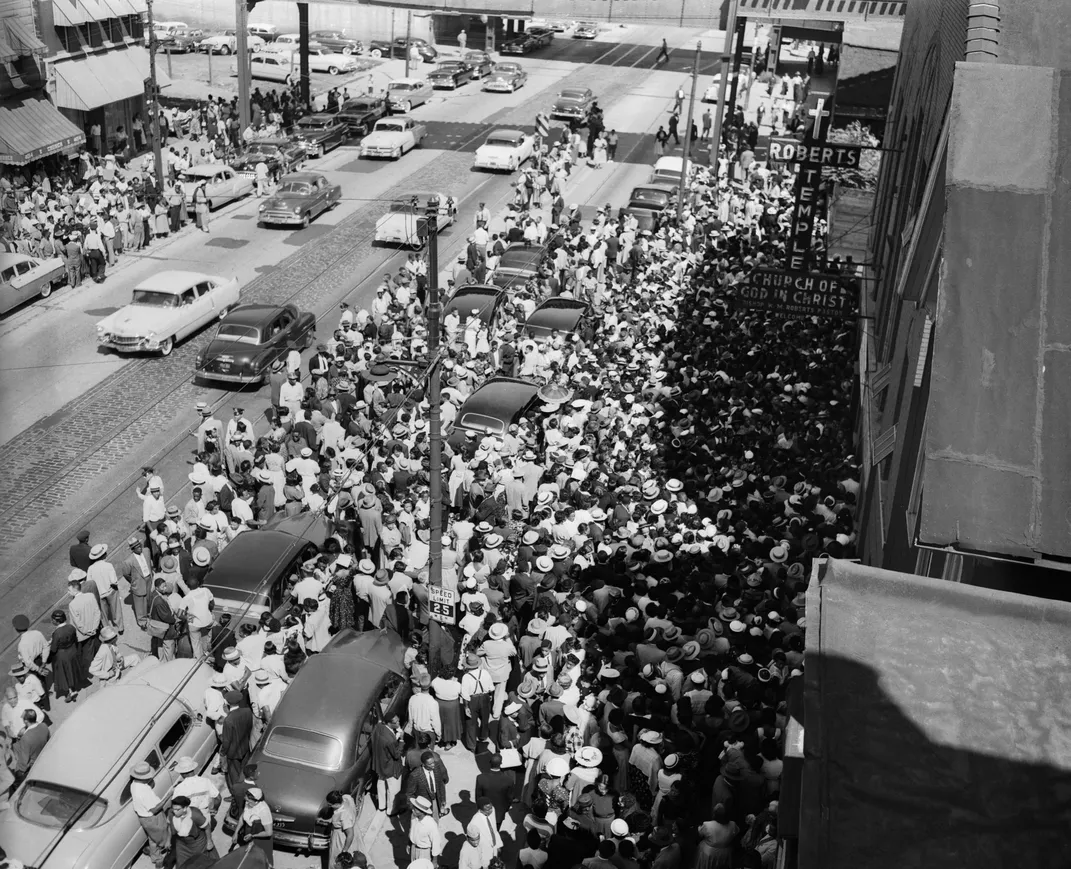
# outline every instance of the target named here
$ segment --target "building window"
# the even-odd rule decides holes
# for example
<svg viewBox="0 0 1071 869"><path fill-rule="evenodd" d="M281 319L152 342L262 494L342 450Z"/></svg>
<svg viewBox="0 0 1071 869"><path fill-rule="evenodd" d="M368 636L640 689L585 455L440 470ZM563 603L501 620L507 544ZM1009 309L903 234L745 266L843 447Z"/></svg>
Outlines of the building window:
<svg viewBox="0 0 1071 869"><path fill-rule="evenodd" d="M78 27L78 32L83 46L88 47L98 47L102 46L104 41L102 31L98 22L89 22Z"/></svg>
<svg viewBox="0 0 1071 869"><path fill-rule="evenodd" d="M132 15L124 16L122 20L127 36L134 39L141 39L144 34L144 25L140 16Z"/></svg>

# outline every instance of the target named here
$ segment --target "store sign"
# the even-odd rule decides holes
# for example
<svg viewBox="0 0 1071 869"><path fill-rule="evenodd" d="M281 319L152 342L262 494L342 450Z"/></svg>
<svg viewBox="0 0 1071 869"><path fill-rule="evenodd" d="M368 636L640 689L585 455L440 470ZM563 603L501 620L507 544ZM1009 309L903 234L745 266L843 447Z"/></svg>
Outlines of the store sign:
<svg viewBox="0 0 1071 869"><path fill-rule="evenodd" d="M456 624L456 594L453 590L439 586L429 586L429 609L430 617L441 624L452 625Z"/></svg>
<svg viewBox="0 0 1071 869"><path fill-rule="evenodd" d="M857 169L860 165L862 146L831 143L813 143L807 144L796 139L777 138L769 140L769 159L773 161L805 163L824 167Z"/></svg>
<svg viewBox="0 0 1071 869"><path fill-rule="evenodd" d="M856 314L858 302L856 291L845 283L839 276L790 271L756 269L749 277L747 283L737 288L735 297L743 307L758 310L764 310L778 316L793 317L819 316L826 317L852 317Z"/></svg>

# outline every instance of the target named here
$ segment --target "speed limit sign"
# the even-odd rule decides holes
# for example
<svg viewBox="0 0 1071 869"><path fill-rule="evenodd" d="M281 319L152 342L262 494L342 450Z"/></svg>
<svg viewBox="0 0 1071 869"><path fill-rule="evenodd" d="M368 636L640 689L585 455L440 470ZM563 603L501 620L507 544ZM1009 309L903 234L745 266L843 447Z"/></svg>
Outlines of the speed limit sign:
<svg viewBox="0 0 1071 869"><path fill-rule="evenodd" d="M432 619L442 624L451 625L456 624L456 596L454 590L438 586L430 586L428 590L429 594L429 614Z"/></svg>

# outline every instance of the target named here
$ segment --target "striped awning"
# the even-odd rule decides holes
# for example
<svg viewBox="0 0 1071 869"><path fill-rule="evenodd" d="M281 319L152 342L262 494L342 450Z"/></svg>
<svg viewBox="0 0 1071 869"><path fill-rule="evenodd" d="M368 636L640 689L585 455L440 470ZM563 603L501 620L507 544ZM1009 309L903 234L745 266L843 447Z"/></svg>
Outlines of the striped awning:
<svg viewBox="0 0 1071 869"><path fill-rule="evenodd" d="M43 56L47 54L47 48L28 24L15 16L2 19L3 29L0 33L0 42L8 49L14 53L15 57L29 55ZM15 58L3 56L2 60L9 62Z"/></svg>
<svg viewBox="0 0 1071 869"><path fill-rule="evenodd" d="M144 93L144 80L149 76L149 56L147 50L137 45L71 60L57 62L54 67L56 84L55 101L59 107L80 111L88 111ZM160 87L170 86L170 80L164 72L157 70L157 80Z"/></svg>
<svg viewBox="0 0 1071 869"><path fill-rule="evenodd" d="M85 144L85 135L43 95L37 94L31 97L3 101L0 105L0 164L20 166L53 154L65 152Z"/></svg>

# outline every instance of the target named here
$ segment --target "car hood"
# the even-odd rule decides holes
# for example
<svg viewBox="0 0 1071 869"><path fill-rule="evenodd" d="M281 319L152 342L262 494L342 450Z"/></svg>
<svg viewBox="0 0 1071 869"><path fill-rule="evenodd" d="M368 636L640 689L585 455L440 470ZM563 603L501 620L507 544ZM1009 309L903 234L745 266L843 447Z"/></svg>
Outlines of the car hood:
<svg viewBox="0 0 1071 869"><path fill-rule="evenodd" d="M461 71L459 70L450 71L448 70L435 70L428 73L427 77L428 79L443 78L451 78Z"/></svg>
<svg viewBox="0 0 1071 869"><path fill-rule="evenodd" d="M262 160L267 164L278 159L277 155L264 155L256 154L254 155L247 155L233 159L230 164L232 168L238 170L254 168L258 162Z"/></svg>
<svg viewBox="0 0 1071 869"><path fill-rule="evenodd" d="M266 801L273 812L294 817L299 821L314 821L329 792L336 789L346 790L343 772L334 774L302 766L274 761L258 751L255 758L258 768L258 784L264 792Z"/></svg>
<svg viewBox="0 0 1071 869"><path fill-rule="evenodd" d="M143 336L149 331L158 331L174 318L176 309L168 309L137 305L128 305L99 321L97 325L103 327L104 331L114 334L130 337Z"/></svg>
<svg viewBox="0 0 1071 869"><path fill-rule="evenodd" d="M511 82L516 78L517 74L513 73L491 73L486 78L486 82Z"/></svg>
<svg viewBox="0 0 1071 869"><path fill-rule="evenodd" d="M292 194L286 195L277 195L265 200L264 204L265 210L270 210L274 208L291 208L296 205L310 200L310 197Z"/></svg>
<svg viewBox="0 0 1071 869"><path fill-rule="evenodd" d="M331 134L329 130L306 129L296 132L294 138L303 141L317 141L329 138Z"/></svg>
<svg viewBox="0 0 1071 869"><path fill-rule="evenodd" d="M377 114L377 110L371 109L365 110L345 110L338 113L337 117L341 120L363 120Z"/></svg>
<svg viewBox="0 0 1071 869"><path fill-rule="evenodd" d="M405 136L399 132L377 131L371 133L363 139L362 145L371 146L387 145L397 141Z"/></svg>

